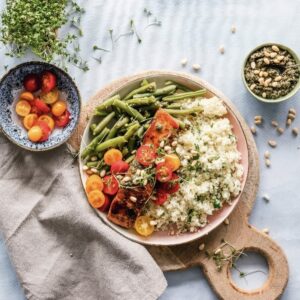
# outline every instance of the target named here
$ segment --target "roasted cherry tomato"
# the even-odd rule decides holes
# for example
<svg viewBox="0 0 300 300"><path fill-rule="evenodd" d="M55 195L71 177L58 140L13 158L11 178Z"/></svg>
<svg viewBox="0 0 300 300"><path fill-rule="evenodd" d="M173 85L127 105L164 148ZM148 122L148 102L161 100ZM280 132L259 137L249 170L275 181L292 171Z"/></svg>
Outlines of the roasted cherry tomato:
<svg viewBox="0 0 300 300"><path fill-rule="evenodd" d="M86 190L88 193L93 190L98 190L102 191L103 189L103 182L100 176L99 176L95 174L89 177L86 182Z"/></svg>
<svg viewBox="0 0 300 300"><path fill-rule="evenodd" d="M46 141L49 138L51 131L50 127L48 126L46 122L38 120L35 125L39 126L41 128L42 132L42 136L39 141L42 142Z"/></svg>
<svg viewBox="0 0 300 300"><path fill-rule="evenodd" d="M129 164L127 162L120 160L115 162L111 165L111 172L112 174L116 174L125 173L129 168Z"/></svg>
<svg viewBox="0 0 300 300"><path fill-rule="evenodd" d="M56 126L61 127L66 127L70 120L70 114L68 110L66 110L63 115L59 116L60 117L55 117L55 122Z"/></svg>
<svg viewBox="0 0 300 300"><path fill-rule="evenodd" d="M98 207L99 211L104 212L108 211L110 206L111 202L108 196L107 195L103 195L105 196L105 201L103 205L99 208Z"/></svg>
<svg viewBox="0 0 300 300"><path fill-rule="evenodd" d="M112 148L112 149L109 150L105 152L104 157L104 161L107 165L111 165L116 162L122 160L122 154L120 150Z"/></svg>
<svg viewBox="0 0 300 300"><path fill-rule="evenodd" d="M23 82L24 88L28 91L32 93L38 91L40 87L40 80L38 75L34 74L30 74L25 77Z"/></svg>
<svg viewBox="0 0 300 300"><path fill-rule="evenodd" d="M176 171L180 167L181 163L179 157L175 154L167 154L165 157L165 164L169 166L172 170L172 171Z"/></svg>
<svg viewBox="0 0 300 300"><path fill-rule="evenodd" d="M59 100L61 101L59 101L55 102L52 107L52 111L51 109L53 115L57 117L61 116L66 111L67 107L66 103L67 102Z"/></svg>
<svg viewBox="0 0 300 300"><path fill-rule="evenodd" d="M34 125L36 126L31 127L28 132L28 137L30 141L34 142L38 142L42 138L43 134L42 130L40 126Z"/></svg>
<svg viewBox="0 0 300 300"><path fill-rule="evenodd" d="M54 119L48 115L41 115L38 119L39 121L43 121L43 122L47 123L47 124L52 132L53 128L54 130L55 124Z"/></svg>
<svg viewBox="0 0 300 300"><path fill-rule="evenodd" d="M114 195L118 192L119 186L117 179L114 176L110 175L109 176L105 176L103 179L103 185L104 183L103 192L106 194L110 195Z"/></svg>
<svg viewBox="0 0 300 300"><path fill-rule="evenodd" d="M169 181L161 183L160 182L159 189L169 194L172 194L178 191L180 187L179 181L179 177L178 175L173 173L172 176L172 177Z"/></svg>
<svg viewBox="0 0 300 300"><path fill-rule="evenodd" d="M43 93L47 93L54 89L56 87L56 83L57 79L56 80L56 75L49 71L47 71L42 74L41 82L42 86L41 88Z"/></svg>
<svg viewBox="0 0 300 300"><path fill-rule="evenodd" d="M154 202L156 203L154 204L161 205L165 202L166 202L168 198L168 194L166 192L159 190L157 191L156 200Z"/></svg>
<svg viewBox="0 0 300 300"><path fill-rule="evenodd" d="M90 203L92 207L97 208L98 208L102 207L105 202L105 195L99 190L92 190L87 194L89 203Z"/></svg>
<svg viewBox="0 0 300 300"><path fill-rule="evenodd" d="M148 166L155 162L156 157L156 153L153 147L149 145L142 145L137 149L136 158L139 163L144 166Z"/></svg>
<svg viewBox="0 0 300 300"><path fill-rule="evenodd" d="M156 179L161 182L165 182L169 181L172 177L172 170L169 166L164 163L159 163L156 167Z"/></svg>
<svg viewBox="0 0 300 300"><path fill-rule="evenodd" d="M19 116L24 117L29 114L31 110L31 106L29 102L24 100L20 100L20 102L19 100L16 106L16 112Z"/></svg>
<svg viewBox="0 0 300 300"><path fill-rule="evenodd" d="M32 101L34 100L34 95L30 92L23 92L20 94L20 98L21 100Z"/></svg>
<svg viewBox="0 0 300 300"><path fill-rule="evenodd" d="M42 93L41 97L43 101L47 104L52 104L58 101L59 95L59 91L57 89L53 89L53 90L47 93Z"/></svg>
<svg viewBox="0 0 300 300"><path fill-rule="evenodd" d="M151 235L154 231L154 227L155 226L151 225L151 218L147 216L138 216L136 220L134 226L134 227L138 234L142 235L143 236L147 236Z"/></svg>
<svg viewBox="0 0 300 300"><path fill-rule="evenodd" d="M24 117L23 122L24 127L28 130L35 124L38 119L38 115L36 114L31 113L29 114L28 115Z"/></svg>
<svg viewBox="0 0 300 300"><path fill-rule="evenodd" d="M50 108L48 106L45 102L38 98L36 98L33 103L33 104L37 109L39 111L43 113L48 113L50 112Z"/></svg>

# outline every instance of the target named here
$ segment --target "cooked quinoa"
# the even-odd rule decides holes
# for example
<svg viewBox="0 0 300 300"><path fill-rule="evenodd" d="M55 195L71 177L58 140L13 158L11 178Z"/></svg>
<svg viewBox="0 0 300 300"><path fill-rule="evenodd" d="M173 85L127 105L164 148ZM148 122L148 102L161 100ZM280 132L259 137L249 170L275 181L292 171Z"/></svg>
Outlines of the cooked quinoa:
<svg viewBox="0 0 300 300"><path fill-rule="evenodd" d="M178 172L181 179L179 191L171 195L163 205L159 206L149 201L144 213L152 218L156 231L164 230L168 230L172 232L194 232L207 224L207 217L219 209L225 204L230 204L232 200L241 192L241 183L243 175L243 168L240 162L241 158L241 154L237 149L237 141L232 131L232 127L229 120L224 116L227 112L226 108L219 98L215 97L208 99L187 99L182 108L191 108L199 105L203 107L203 112L182 119L187 125L187 129L179 132L170 143L175 139L178 143L175 150L181 161L181 167Z"/></svg>

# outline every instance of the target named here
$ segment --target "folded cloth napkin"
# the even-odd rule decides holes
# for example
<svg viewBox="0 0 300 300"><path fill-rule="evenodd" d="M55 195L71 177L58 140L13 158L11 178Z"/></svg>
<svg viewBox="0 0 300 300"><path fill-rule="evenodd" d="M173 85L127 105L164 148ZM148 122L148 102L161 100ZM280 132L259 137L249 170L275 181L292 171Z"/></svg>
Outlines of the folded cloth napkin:
<svg viewBox="0 0 300 300"><path fill-rule="evenodd" d="M166 281L161 271L145 248L138 244L128 240L117 233L102 222L86 200L80 179L76 159L69 153L66 146L62 146L55 150L42 153L33 153L19 148L0 135L0 230L4 238L9 254L27 298L40 300L47 299L79 299L91 300L95 299L114 300L136 300L157 299L166 287Z"/></svg>

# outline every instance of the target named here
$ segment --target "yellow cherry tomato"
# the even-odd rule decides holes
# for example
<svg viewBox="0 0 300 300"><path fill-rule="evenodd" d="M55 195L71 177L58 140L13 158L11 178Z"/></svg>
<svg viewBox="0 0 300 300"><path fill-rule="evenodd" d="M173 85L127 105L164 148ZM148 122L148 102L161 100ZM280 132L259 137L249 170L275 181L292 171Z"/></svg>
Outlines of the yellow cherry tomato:
<svg viewBox="0 0 300 300"><path fill-rule="evenodd" d="M93 190L98 190L102 191L103 189L103 182L100 176L99 176L95 174L89 177L86 182L86 189L87 193L88 193Z"/></svg>
<svg viewBox="0 0 300 300"><path fill-rule="evenodd" d="M181 163L179 157L175 154L167 154L165 157L165 164L171 168L173 170L171 171L175 171L180 168Z"/></svg>
<svg viewBox="0 0 300 300"><path fill-rule="evenodd" d="M31 110L31 106L29 102L25 100L21 100L17 103L16 108L16 112L19 116L24 117L29 114Z"/></svg>
<svg viewBox="0 0 300 300"><path fill-rule="evenodd" d="M138 234L142 235L143 236L147 236L151 235L154 231L154 227L155 226L151 225L151 218L147 216L138 216L136 220L134 226L134 227Z"/></svg>
<svg viewBox="0 0 300 300"><path fill-rule="evenodd" d="M102 207L105 202L105 195L99 190L92 190L87 194L88 196L88 200L92 207L97 208L98 208Z"/></svg>
<svg viewBox="0 0 300 300"><path fill-rule="evenodd" d="M33 113L31 113L24 117L23 122L24 127L28 130L33 127L34 123L38 120L38 115Z"/></svg>
<svg viewBox="0 0 300 300"><path fill-rule="evenodd" d="M67 107L66 102L60 100L60 101L55 102L52 107L52 111L53 115L58 117L60 116L66 111Z"/></svg>
<svg viewBox="0 0 300 300"><path fill-rule="evenodd" d="M41 130L40 126L34 125L36 126L31 127L28 132L28 136L29 140L33 142L37 142L42 138L43 134L42 129Z"/></svg>
<svg viewBox="0 0 300 300"><path fill-rule="evenodd" d="M55 126L55 122L54 122L53 118L48 115L41 115L38 119L39 121L43 121L43 122L47 123L47 124L51 130L51 131L53 130Z"/></svg>
<svg viewBox="0 0 300 300"><path fill-rule="evenodd" d="M34 96L31 92L29 92L25 91L27 92L22 92L20 95L20 99L23 100L29 101L33 101L35 97Z"/></svg>
<svg viewBox="0 0 300 300"><path fill-rule="evenodd" d="M47 104L53 104L58 101L59 95L59 91L57 89L53 89L53 90L47 93L42 93L41 97L43 101Z"/></svg>
<svg viewBox="0 0 300 300"><path fill-rule="evenodd" d="M108 150L104 155L104 161L107 165L111 165L115 162L122 160L123 157L121 151L113 148L113 149Z"/></svg>

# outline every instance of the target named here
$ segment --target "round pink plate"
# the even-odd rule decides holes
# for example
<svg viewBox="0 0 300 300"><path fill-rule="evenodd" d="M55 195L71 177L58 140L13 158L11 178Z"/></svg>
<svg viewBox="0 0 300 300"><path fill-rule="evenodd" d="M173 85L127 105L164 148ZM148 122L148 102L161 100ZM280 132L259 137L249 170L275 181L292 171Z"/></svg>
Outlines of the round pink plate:
<svg viewBox="0 0 300 300"><path fill-rule="evenodd" d="M129 91L138 87L141 80L144 79L155 80L161 87L166 80L171 80L188 87L192 89L198 89L202 87L206 88L208 91L208 97L211 97L215 95L223 100L227 107L228 111L228 116L233 128L233 132L237 138L237 146L242 158L241 162L244 168L244 174L242 184L242 190L243 190L246 182L248 171L248 151L246 139L244 133L238 120L229 106L226 102L226 98L213 87L207 83L195 77L182 73L163 71L154 71L150 72L146 72L125 80L123 85L118 85L118 88L109 90L111 91L107 98L114 94L119 94L123 96L129 92ZM194 233L186 233L179 235L171 235L167 232L157 232L146 238L140 236L133 230L125 229L111 222L107 219L106 214L96 210L101 219L112 228L130 240L147 245L166 246L176 245L190 242L203 236L208 234L222 223L232 212L240 199L242 192L233 200L231 205L226 205L221 209L208 218L209 223L198 231ZM89 128L94 118L91 118L86 126L81 143L80 151L82 151L91 139ZM86 175L82 170L83 162L79 160L81 177L84 186L86 179Z"/></svg>

